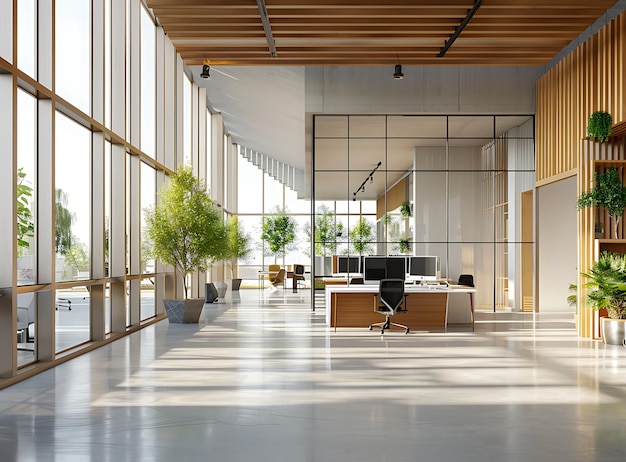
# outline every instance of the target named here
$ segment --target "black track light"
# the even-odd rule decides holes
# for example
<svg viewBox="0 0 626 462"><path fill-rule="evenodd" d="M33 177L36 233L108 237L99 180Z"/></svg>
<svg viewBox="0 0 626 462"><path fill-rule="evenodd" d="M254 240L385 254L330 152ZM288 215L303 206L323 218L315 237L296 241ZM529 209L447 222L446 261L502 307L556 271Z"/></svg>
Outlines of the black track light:
<svg viewBox="0 0 626 462"><path fill-rule="evenodd" d="M394 73L393 75L394 79L403 79L402 66L401 64L396 64L395 66Z"/></svg>
<svg viewBox="0 0 626 462"><path fill-rule="evenodd" d="M203 64L202 71L200 75L202 78L206 79L210 78L210 66L207 64Z"/></svg>

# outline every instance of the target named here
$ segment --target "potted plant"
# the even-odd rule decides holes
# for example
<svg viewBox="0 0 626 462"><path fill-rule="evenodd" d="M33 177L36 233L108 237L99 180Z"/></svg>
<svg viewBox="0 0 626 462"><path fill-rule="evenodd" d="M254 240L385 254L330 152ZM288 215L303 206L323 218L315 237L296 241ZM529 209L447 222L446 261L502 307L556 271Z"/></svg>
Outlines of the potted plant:
<svg viewBox="0 0 626 462"><path fill-rule="evenodd" d="M399 242L399 249L401 253L407 253L411 251L411 247L410 238L401 238Z"/></svg>
<svg viewBox="0 0 626 462"><path fill-rule="evenodd" d="M589 191L585 192L579 196L576 206L578 210L586 207L598 205L605 208L614 221L614 233L616 240L618 237L618 225L626 207L626 188L623 184L618 169L609 169L604 172L594 172L594 179L595 186Z"/></svg>
<svg viewBox="0 0 626 462"><path fill-rule="evenodd" d="M587 273L580 274L588 280L582 286L589 290L586 297L587 303L595 310L606 309L608 317L600 317L602 337L606 344L619 345L624 344L626 337L626 256L608 252L603 252Z"/></svg>
<svg viewBox="0 0 626 462"><path fill-rule="evenodd" d="M245 232L242 224L240 224L236 215L230 217L227 223L228 237L229 264L232 276L232 290L239 290L241 285L242 279L238 277L238 262L244 260L248 257L252 250L250 246L250 235Z"/></svg>
<svg viewBox="0 0 626 462"><path fill-rule="evenodd" d="M187 276L196 271L205 271L213 261L225 259L228 255L228 236L222 213L208 195L204 183L193 175L191 167L181 165L176 172L170 176L169 186L159 192L160 202L146 212L146 231L152 246L152 255L166 264L172 265L177 275L181 277L184 289L184 300L164 300L168 319L175 323L197 323L204 304L204 299L187 299L188 290Z"/></svg>
<svg viewBox="0 0 626 462"><path fill-rule="evenodd" d="M589 117L587 129L587 134L591 140L601 142L607 141L612 132L612 117L609 113L601 111L596 111Z"/></svg>

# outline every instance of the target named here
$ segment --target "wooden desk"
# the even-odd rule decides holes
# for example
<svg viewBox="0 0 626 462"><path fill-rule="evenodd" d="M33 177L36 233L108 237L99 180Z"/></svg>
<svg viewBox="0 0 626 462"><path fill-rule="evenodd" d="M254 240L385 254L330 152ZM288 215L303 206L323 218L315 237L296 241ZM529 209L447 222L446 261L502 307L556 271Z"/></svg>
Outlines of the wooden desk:
<svg viewBox="0 0 626 462"><path fill-rule="evenodd" d="M453 287L427 288L408 284L405 288L405 307L407 311L398 313L393 317L396 322L406 325L413 330L428 328L443 328L447 328L448 298L449 293L469 293L469 306L472 324L474 329L473 294L477 291L473 288L457 286ZM335 286L327 287L325 291L326 299L326 324L331 327L361 327L366 328L372 323L381 322L382 314L375 312L379 304L378 285L359 285L357 286Z"/></svg>

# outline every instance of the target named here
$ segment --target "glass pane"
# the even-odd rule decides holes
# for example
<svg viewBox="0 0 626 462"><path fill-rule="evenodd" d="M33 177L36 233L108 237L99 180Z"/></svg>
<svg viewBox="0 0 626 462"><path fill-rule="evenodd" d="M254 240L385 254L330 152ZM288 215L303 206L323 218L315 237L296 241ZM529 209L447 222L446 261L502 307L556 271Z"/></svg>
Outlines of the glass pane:
<svg viewBox="0 0 626 462"><path fill-rule="evenodd" d="M493 243L451 243L448 245L449 253L448 260L449 270L446 276L453 281L457 281L460 274L473 274L475 286L477 290L475 310L494 312L494 247Z"/></svg>
<svg viewBox="0 0 626 462"><path fill-rule="evenodd" d="M34 0L20 0L17 4L18 12L17 16L18 46L18 67L24 72L34 78L37 76L36 70L37 48L37 2ZM3 14L8 14L5 10Z"/></svg>
<svg viewBox="0 0 626 462"><path fill-rule="evenodd" d="M490 116L450 116L448 119L448 134L449 138L494 138L494 117Z"/></svg>
<svg viewBox="0 0 626 462"><path fill-rule="evenodd" d="M484 173L479 172L449 172L449 197L448 201L449 213L448 238L449 242L489 242L493 240L494 233L493 228L493 219L494 213L493 204L489 203L489 196L484 197L482 189L485 179Z"/></svg>
<svg viewBox="0 0 626 462"><path fill-rule="evenodd" d="M415 242L445 242L447 238L446 225L447 221L446 210L447 212L446 176L446 172L423 172L419 171L415 173L416 188L417 194L414 204L413 231L412 235Z"/></svg>
<svg viewBox="0 0 626 462"><path fill-rule="evenodd" d="M149 318L154 317L156 312L155 299L154 295L155 293L155 286L153 278L144 278L141 283L140 310L140 317L142 321Z"/></svg>
<svg viewBox="0 0 626 462"><path fill-rule="evenodd" d="M270 177L268 174L264 173L263 175L264 179L264 212L267 213L273 212L277 207L282 209L283 205L283 185L278 181Z"/></svg>
<svg viewBox="0 0 626 462"><path fill-rule="evenodd" d="M55 2L55 54L56 58L55 67L55 77L56 93L87 114L91 113L91 16L91 0L78 0L70 2Z"/></svg>
<svg viewBox="0 0 626 462"><path fill-rule="evenodd" d="M348 170L348 139L315 139L315 167L316 171L327 170Z"/></svg>
<svg viewBox="0 0 626 462"><path fill-rule="evenodd" d="M35 324L36 316L36 297L34 293L17 294L17 363L19 367L33 362L36 358L36 328Z"/></svg>
<svg viewBox="0 0 626 462"><path fill-rule="evenodd" d="M90 192L90 179L91 135L89 131L57 112L56 117L55 147L56 175L56 281L63 281L89 278L90 258L90 219L91 215Z"/></svg>
<svg viewBox="0 0 626 462"><path fill-rule="evenodd" d="M37 168L36 154L37 130L37 100L29 94L18 89L17 98L17 148L18 177L17 198L17 233L18 241L17 280L18 286L37 283L37 243L36 208L37 180L36 176Z"/></svg>
<svg viewBox="0 0 626 462"><path fill-rule="evenodd" d="M347 171L337 172L330 172L326 171L322 172L316 172L314 177L315 191L315 198L316 202L323 201L346 200L353 200L353 194L356 189L350 190L349 176Z"/></svg>
<svg viewBox="0 0 626 462"><path fill-rule="evenodd" d="M311 201L306 199L298 199L298 193L285 185L284 191L285 195L285 205L291 213L298 214L305 214L310 215L311 211Z"/></svg>
<svg viewBox="0 0 626 462"><path fill-rule="evenodd" d="M141 221L141 269L142 273L155 273L155 259L146 257L150 254L151 244L147 237L145 229L146 217L146 212L154 206L156 197L156 171L145 163L141 163Z"/></svg>
<svg viewBox="0 0 626 462"><path fill-rule="evenodd" d="M433 138L440 138L445 139L446 135L446 116L388 116L387 123L387 136L390 138L396 137Z"/></svg>
<svg viewBox="0 0 626 462"><path fill-rule="evenodd" d="M188 76L183 71L182 75L183 87L183 129L182 133L183 141L183 163L186 165L192 165L192 85Z"/></svg>
<svg viewBox="0 0 626 462"><path fill-rule="evenodd" d="M472 170L476 171L484 169L489 163L484 161L484 157L489 155L487 151L493 140L455 140L455 143L449 147L449 170ZM484 145L487 150L483 149ZM483 142L487 144L482 145Z"/></svg>
<svg viewBox="0 0 626 462"><path fill-rule="evenodd" d="M154 157L155 155L155 119L156 115L155 108L156 89L155 76L155 55L156 51L155 40L155 26L146 10L142 4L141 13L141 112L141 148L143 152Z"/></svg>
<svg viewBox="0 0 626 462"><path fill-rule="evenodd" d="M90 325L89 292L85 286L80 286L69 289L57 290L56 295L55 326L56 333L55 340L56 342L55 351L59 352L75 346L90 340Z"/></svg>
<svg viewBox="0 0 626 462"><path fill-rule="evenodd" d="M237 207L238 213L263 213L263 172L253 164L241 156L238 163L238 205Z"/></svg>
<svg viewBox="0 0 626 462"><path fill-rule="evenodd" d="M525 138L532 139L534 136L534 131L533 118L529 116L498 116L495 118L496 122L496 136L500 136L506 133L512 138Z"/></svg>
<svg viewBox="0 0 626 462"><path fill-rule="evenodd" d="M316 115L314 118L315 136L316 138L337 137L341 137L346 138L348 135L348 116L336 116Z"/></svg>
<svg viewBox="0 0 626 462"><path fill-rule="evenodd" d="M12 63L13 59L12 52L13 54L13 23L12 18L14 17L13 2L12 0L0 0L0 8L3 13L0 17L0 54L7 62Z"/></svg>
<svg viewBox="0 0 626 462"><path fill-rule="evenodd" d="M386 120L385 116L349 116L349 135L351 139L357 137L367 137L365 138L377 137L384 138L386 134Z"/></svg>

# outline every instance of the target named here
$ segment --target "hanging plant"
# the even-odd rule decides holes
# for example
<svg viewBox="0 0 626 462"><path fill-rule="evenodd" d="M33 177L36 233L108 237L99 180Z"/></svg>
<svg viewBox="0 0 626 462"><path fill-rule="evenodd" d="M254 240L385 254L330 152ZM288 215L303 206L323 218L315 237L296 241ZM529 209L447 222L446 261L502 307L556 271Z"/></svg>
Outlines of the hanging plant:
<svg viewBox="0 0 626 462"><path fill-rule="evenodd" d="M399 248L401 253L406 253L410 251L411 250L411 246L410 239L408 238L401 238L399 242Z"/></svg>
<svg viewBox="0 0 626 462"><path fill-rule="evenodd" d="M606 142L611 134L613 121L611 114L601 111L596 111L589 117L587 129L587 134L591 140L601 142Z"/></svg>
<svg viewBox="0 0 626 462"><path fill-rule="evenodd" d="M411 217L413 212L412 208L412 204L408 201L404 201L401 205L400 210L402 216L405 217Z"/></svg>

